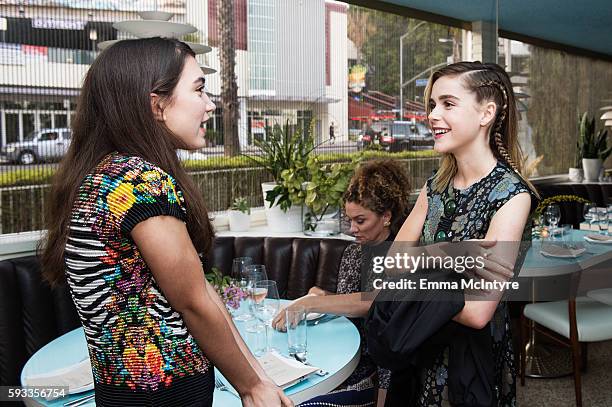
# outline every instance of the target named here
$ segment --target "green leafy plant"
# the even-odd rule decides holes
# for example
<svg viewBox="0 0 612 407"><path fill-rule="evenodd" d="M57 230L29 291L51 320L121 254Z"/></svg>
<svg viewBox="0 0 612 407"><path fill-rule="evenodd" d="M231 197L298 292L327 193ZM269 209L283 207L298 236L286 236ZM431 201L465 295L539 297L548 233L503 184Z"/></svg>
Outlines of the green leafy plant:
<svg viewBox="0 0 612 407"><path fill-rule="evenodd" d="M258 156L244 156L269 172L278 185L266 194L266 200L272 207L276 202L282 210L286 211L293 205L303 204L303 196L300 196L301 184L306 181L307 173L306 165L309 156L316 146L311 136L314 122L311 123L310 131L304 134L302 127L291 126L288 120L284 126L276 125L271 129L266 129L266 136L264 140L255 140L254 144L261 149L262 154Z"/></svg>
<svg viewBox="0 0 612 407"><path fill-rule="evenodd" d="M348 186L355 169L362 158L361 156L355 157L351 162L347 163L322 164L317 156L313 156L309 158L307 166L310 176L310 180L306 183L304 203L308 209L305 220L305 229L314 231L316 227L316 221L320 221L330 208L337 208L341 205L342 197Z"/></svg>
<svg viewBox="0 0 612 407"><path fill-rule="evenodd" d="M229 209L232 210L239 211L245 214L250 214L251 210L247 200L245 197L236 197L233 202Z"/></svg>
<svg viewBox="0 0 612 407"><path fill-rule="evenodd" d="M595 118L590 119L586 111L582 116L579 122L579 131L578 150L582 158L591 159L602 159L604 162L608 156L612 153L612 147L607 147L607 130L601 130L595 135Z"/></svg>

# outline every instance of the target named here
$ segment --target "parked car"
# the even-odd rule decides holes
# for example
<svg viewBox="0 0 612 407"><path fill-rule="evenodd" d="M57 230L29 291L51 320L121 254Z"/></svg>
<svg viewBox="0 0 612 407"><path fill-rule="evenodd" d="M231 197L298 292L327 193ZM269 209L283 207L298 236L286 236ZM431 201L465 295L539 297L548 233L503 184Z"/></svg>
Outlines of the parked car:
<svg viewBox="0 0 612 407"><path fill-rule="evenodd" d="M11 142L4 146L0 152L0 162L16 163L26 165L32 164L41 161L59 161L67 151L71 140L71 130L68 128L52 128L50 129L42 129L38 131L34 131L25 137L24 141L20 142Z"/></svg>
<svg viewBox="0 0 612 407"><path fill-rule="evenodd" d="M386 136L384 130L381 134L381 144L386 150L394 152L409 150L413 150L432 149L434 144L434 140L432 132L425 123L409 121L395 121L390 123L388 127L390 130Z"/></svg>

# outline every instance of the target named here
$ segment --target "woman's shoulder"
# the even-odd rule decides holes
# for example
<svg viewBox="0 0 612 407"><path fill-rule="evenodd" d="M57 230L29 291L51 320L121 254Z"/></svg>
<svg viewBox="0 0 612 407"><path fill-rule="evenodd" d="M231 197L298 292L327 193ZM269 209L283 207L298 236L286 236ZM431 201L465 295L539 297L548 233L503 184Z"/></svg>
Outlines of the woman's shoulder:
<svg viewBox="0 0 612 407"><path fill-rule="evenodd" d="M502 204L508 201L520 193L528 193L533 201L537 201L537 196L524 179L513 169L506 164L500 162L493 173L491 179L490 187L488 195L488 200L492 202L497 202Z"/></svg>
<svg viewBox="0 0 612 407"><path fill-rule="evenodd" d="M139 156L120 153L116 152L112 152L105 156L95 168L90 175L102 175L114 180L127 181L148 182L163 179L167 179L170 183L175 184L174 178L156 164L150 162Z"/></svg>

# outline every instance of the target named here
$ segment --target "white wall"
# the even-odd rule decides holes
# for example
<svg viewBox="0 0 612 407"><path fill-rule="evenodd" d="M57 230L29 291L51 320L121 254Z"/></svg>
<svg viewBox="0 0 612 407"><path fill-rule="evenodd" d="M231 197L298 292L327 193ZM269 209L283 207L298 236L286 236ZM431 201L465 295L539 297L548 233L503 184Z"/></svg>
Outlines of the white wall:
<svg viewBox="0 0 612 407"><path fill-rule="evenodd" d="M328 98L339 99L341 101L328 104L328 113L324 125L324 138L328 137L329 131L330 120L333 120L335 127L335 135L338 140L343 139L348 139L348 55L347 18L347 13L330 12L330 86L326 86L326 95ZM325 64L325 60L321 63Z"/></svg>

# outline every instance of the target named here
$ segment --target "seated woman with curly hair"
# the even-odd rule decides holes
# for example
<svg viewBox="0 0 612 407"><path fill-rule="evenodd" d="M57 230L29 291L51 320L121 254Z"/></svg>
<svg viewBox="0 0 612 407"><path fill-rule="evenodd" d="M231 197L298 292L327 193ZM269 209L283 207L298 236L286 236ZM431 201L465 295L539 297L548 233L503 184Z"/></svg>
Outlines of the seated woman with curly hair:
<svg viewBox="0 0 612 407"><path fill-rule="evenodd" d="M351 223L350 232L356 237L356 242L349 245L344 251L339 268L338 281L336 292L332 293L315 286L310 289L308 295L295 301L287 309L302 307L308 312L327 313L350 317L359 330L362 338L362 353L359 365L348 379L333 392L307 401L304 405L313 406L344 405L383 406L390 378L390 372L377 367L368 355L363 342L363 320L371 305L371 301L365 299L362 295L361 268L362 244L375 244L393 240L410 211L409 196L411 189L408 177L404 169L398 162L391 160L374 160L366 163L359 167L352 179L343 197L345 212ZM277 330L285 330L285 310L281 310L272 323Z"/></svg>

